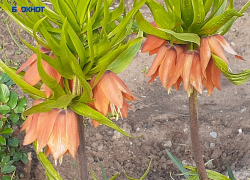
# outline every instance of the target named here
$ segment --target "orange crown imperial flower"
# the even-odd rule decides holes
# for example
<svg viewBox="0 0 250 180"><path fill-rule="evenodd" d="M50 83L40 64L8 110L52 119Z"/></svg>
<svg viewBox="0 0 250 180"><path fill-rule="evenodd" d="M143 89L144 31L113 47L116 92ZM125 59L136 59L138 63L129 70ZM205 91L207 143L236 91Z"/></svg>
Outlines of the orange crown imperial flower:
<svg viewBox="0 0 250 180"><path fill-rule="evenodd" d="M26 134L24 140L23 145L27 145L37 140L38 144L38 153L47 145L47 156L51 152L55 160L56 160L62 157L64 153L70 153L74 159L76 157L77 151L79 144L79 139L78 128L77 117L74 111L70 110L54 109L49 112L32 114L28 116L21 129L21 131L26 130ZM34 102L34 106L44 101L40 99Z"/></svg>
<svg viewBox="0 0 250 180"><path fill-rule="evenodd" d="M221 91L221 73L220 69L216 66L212 58L212 53L219 57L228 64L228 61L224 53L223 49L232 54L237 58L243 60L243 58L237 54L229 44L222 36L217 34L206 38L202 38L201 47L194 51L187 51L185 45L174 45L172 46L164 40L154 36L150 35L145 42L142 48L142 52L156 52L157 54L150 68L145 77L151 76L149 83L151 83L158 75L160 79L163 86L170 91L173 84L177 92L182 81L184 89L188 92L188 96L192 93L194 87L201 95L203 91L203 85L205 86L208 92L208 96L212 94L214 87Z"/></svg>
<svg viewBox="0 0 250 180"><path fill-rule="evenodd" d="M41 82L41 78L38 71L37 66L37 55L35 52L16 72L17 74L23 70L27 67L30 66L28 70L26 72L23 79L24 81L33 86L37 84L40 80ZM42 63L45 70L47 74L51 76L52 78L56 79L58 83L60 83L63 88L63 79L61 75L52 67L46 62L47 61L42 60ZM44 90L47 98L49 98L52 94L52 90L49 88L44 84L42 87ZM50 52L52 51L43 47L39 49L42 53L49 54L50 57L55 58L54 54Z"/></svg>
<svg viewBox="0 0 250 180"><path fill-rule="evenodd" d="M93 96L95 100L94 102L89 104L90 106L98 111L105 116L107 116L108 112L111 114L115 114L116 113L118 119L118 115L119 115L126 118L128 114L128 108L132 109L132 108L126 101L126 99L133 102L135 98L136 99L140 100L139 99L135 97L122 80L114 73L110 71L106 71L100 80L93 89ZM93 76L89 84L93 87L96 76ZM91 121L93 121L93 125L96 127L100 124L94 120Z"/></svg>

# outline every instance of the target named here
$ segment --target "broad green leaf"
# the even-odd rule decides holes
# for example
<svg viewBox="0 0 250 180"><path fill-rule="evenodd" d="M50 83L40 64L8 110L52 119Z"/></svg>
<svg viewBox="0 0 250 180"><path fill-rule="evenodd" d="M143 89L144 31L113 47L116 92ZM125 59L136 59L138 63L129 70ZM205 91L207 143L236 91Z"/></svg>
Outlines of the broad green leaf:
<svg viewBox="0 0 250 180"><path fill-rule="evenodd" d="M6 155L8 156L4 156L1 161L1 167L6 166L4 165L8 165L7 164L10 160L10 155Z"/></svg>
<svg viewBox="0 0 250 180"><path fill-rule="evenodd" d="M46 98L45 93L33 87L24 81L22 79L19 75L15 74L11 69L0 60L0 70L3 71L8 74L13 81L20 87L24 90L31 94L33 94L43 98Z"/></svg>
<svg viewBox="0 0 250 180"><path fill-rule="evenodd" d="M0 133L1 134L10 134L14 131L13 130L12 128L7 128L3 129Z"/></svg>
<svg viewBox="0 0 250 180"><path fill-rule="evenodd" d="M169 34L182 41L197 43L195 44L200 45L200 38L197 34L193 33L177 33L173 31L165 29L158 28L161 30Z"/></svg>
<svg viewBox="0 0 250 180"><path fill-rule="evenodd" d="M71 39L78 54L80 60L81 68L86 64L87 58L85 56L85 49L81 41L75 32L69 24L66 24L66 28L65 31L67 32ZM67 23L67 21L64 22Z"/></svg>
<svg viewBox="0 0 250 180"><path fill-rule="evenodd" d="M127 49L118 56L108 67L108 69L112 71L117 74L123 71L129 66L133 59L136 55L140 48L141 47L142 39L143 38L139 37L141 40L134 45Z"/></svg>
<svg viewBox="0 0 250 180"><path fill-rule="evenodd" d="M19 144L19 140L15 137L8 139L8 144L13 147L18 147Z"/></svg>
<svg viewBox="0 0 250 180"><path fill-rule="evenodd" d="M8 118L11 120L12 124L18 123L16 122L19 120L19 116L16 114L10 114Z"/></svg>
<svg viewBox="0 0 250 180"><path fill-rule="evenodd" d="M8 88L5 84L0 84L0 101L3 103L7 103L9 99L10 93L9 89Z"/></svg>
<svg viewBox="0 0 250 180"><path fill-rule="evenodd" d="M205 14L207 14L211 8L214 1L215 0L206 0L204 8L205 12Z"/></svg>
<svg viewBox="0 0 250 180"><path fill-rule="evenodd" d="M154 0L149 0L147 1L146 2L147 6L149 7L153 15L155 23L161 28L167 29L171 29L175 27L170 25L172 25L172 22L170 18L169 14L162 5ZM165 20L162 20L163 19Z"/></svg>
<svg viewBox="0 0 250 180"><path fill-rule="evenodd" d="M28 157L26 153L24 153L23 152L22 157L20 160L25 164L27 164L29 161Z"/></svg>
<svg viewBox="0 0 250 180"><path fill-rule="evenodd" d="M6 145L6 141L4 137L0 136L0 146L2 146Z"/></svg>
<svg viewBox="0 0 250 180"><path fill-rule="evenodd" d="M39 160L42 164L44 168L49 175L56 180L62 180L62 179L54 168L50 162L46 157L44 153L40 152L37 152L37 141L36 141L32 144L34 144L34 146L37 156Z"/></svg>
<svg viewBox="0 0 250 180"><path fill-rule="evenodd" d="M37 58L37 66L39 74L42 80L53 92L55 99L59 98L60 96L65 95L65 93L63 89L60 84L56 81L57 80L48 75L44 69L43 64L42 66L41 51L40 53L39 48L37 44L38 55Z"/></svg>
<svg viewBox="0 0 250 180"><path fill-rule="evenodd" d="M27 103L27 99L25 98L21 98L20 100L19 98L16 108L14 110L15 113L21 113L26 109Z"/></svg>
<svg viewBox="0 0 250 180"><path fill-rule="evenodd" d="M13 160L16 161L17 161L21 160L22 156L23 156L21 152L15 152L13 156Z"/></svg>
<svg viewBox="0 0 250 180"><path fill-rule="evenodd" d="M4 174L13 172L16 168L16 167L12 165L10 166L5 166L1 168L1 173L3 173Z"/></svg>
<svg viewBox="0 0 250 180"><path fill-rule="evenodd" d="M70 51L67 46L66 35L66 28L65 28L67 24L67 19L65 19L62 29L61 39L60 44L60 57L63 67L67 67L69 72L72 74L73 74L72 67L71 69L70 63L72 60L76 58Z"/></svg>
<svg viewBox="0 0 250 180"><path fill-rule="evenodd" d="M14 109L16 107L18 99L18 96L16 92L12 91L11 93L10 91L10 97L8 102L7 103L8 106L12 109Z"/></svg>
<svg viewBox="0 0 250 180"><path fill-rule="evenodd" d="M228 67L228 65L221 59L217 56L213 54L212 55L213 59L216 65L221 71L233 84L238 85L244 84L250 77L250 69L248 69L242 72L237 74L232 74L234 73L229 72Z"/></svg>
<svg viewBox="0 0 250 180"><path fill-rule="evenodd" d="M11 180L11 177L7 175L4 175L2 178L2 180Z"/></svg>
<svg viewBox="0 0 250 180"><path fill-rule="evenodd" d="M8 74L4 73L3 72L0 76L0 83L4 83L8 80L5 80L9 78Z"/></svg>
<svg viewBox="0 0 250 180"><path fill-rule="evenodd" d="M207 170L207 174L209 179L216 180L231 180L229 178L217 172L209 170Z"/></svg>
<svg viewBox="0 0 250 180"><path fill-rule="evenodd" d="M235 180L235 178L233 174L232 170L228 163L226 163L228 173L230 180Z"/></svg>
<svg viewBox="0 0 250 180"><path fill-rule="evenodd" d="M236 16L241 17L239 16L243 16L243 14L237 12L237 10L233 9L229 9L231 10L227 10L222 14L213 18L209 21L198 31L198 35L200 36L205 35L209 35L214 33L215 32L231 19L232 17Z"/></svg>
<svg viewBox="0 0 250 180"><path fill-rule="evenodd" d="M192 2L192 0L182 0L181 7L182 18L184 22L184 25L183 25L185 29L188 29L189 27L193 22L194 16L194 12Z"/></svg>
<svg viewBox="0 0 250 180"><path fill-rule="evenodd" d="M133 137L124 131L114 123L110 120L104 116L100 113L94 110L85 104L77 102L71 105L70 104L70 109L71 109L77 113L78 114L94 120L106 126L110 127L115 130L116 130L122 134L128 137Z"/></svg>
<svg viewBox="0 0 250 180"><path fill-rule="evenodd" d="M61 109L63 108L67 108L67 107L76 96L74 95L67 94L60 97L56 100L49 100L41 103L37 105L31 107L22 113L24 117L29 115L31 114L38 113L47 112L55 108Z"/></svg>
<svg viewBox="0 0 250 180"><path fill-rule="evenodd" d="M190 177L184 173L187 173L188 172L184 167L182 163L173 155L167 150L166 151L168 155L177 167L184 175L187 179L188 178Z"/></svg>
<svg viewBox="0 0 250 180"><path fill-rule="evenodd" d="M79 17L80 21L80 25L83 25L84 20L87 13L87 10L90 0L81 1L81 0L78 2L77 11L77 16Z"/></svg>
<svg viewBox="0 0 250 180"><path fill-rule="evenodd" d="M227 0L223 0L222 2L223 2L221 6L218 10L215 16L217 16L221 14L226 10ZM231 7L230 9L232 9Z"/></svg>
<svg viewBox="0 0 250 180"><path fill-rule="evenodd" d="M0 105L0 114L4 115L8 113L9 111L10 113L10 109L11 110L9 106L5 105Z"/></svg>
<svg viewBox="0 0 250 180"><path fill-rule="evenodd" d="M203 0L192 0L193 10L194 14L194 18L192 23L188 29L189 32L197 32L200 28L200 27L202 24L205 18L205 12L203 2Z"/></svg>
<svg viewBox="0 0 250 180"><path fill-rule="evenodd" d="M138 24L139 28L143 31L147 33L158 37L166 40L170 40L174 43L180 44L184 44L186 43L177 39L154 27L146 20L145 19L142 14L138 11L135 16L136 21Z"/></svg>

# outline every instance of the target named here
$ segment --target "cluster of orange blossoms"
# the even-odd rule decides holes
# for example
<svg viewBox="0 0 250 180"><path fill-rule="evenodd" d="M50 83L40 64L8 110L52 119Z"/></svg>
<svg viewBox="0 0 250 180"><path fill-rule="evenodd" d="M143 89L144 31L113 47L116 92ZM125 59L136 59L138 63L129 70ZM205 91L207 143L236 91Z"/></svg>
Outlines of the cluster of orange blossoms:
<svg viewBox="0 0 250 180"><path fill-rule="evenodd" d="M222 48L228 52L235 55L236 58L244 60L243 58L237 54L222 36L217 34L212 36L208 37L202 39L201 46L197 49L192 51L187 49L187 45L177 45L179 44L170 45L167 41L152 35L148 35L147 39L144 44L142 48L142 52L149 52L150 55L157 53L157 54L150 68L145 77L151 76L149 83L151 83L158 75L163 86L170 91L173 84L177 92L181 83L183 81L183 88L188 92L188 96L192 93L194 87L201 95L203 92L203 85L205 86L208 92L208 96L212 94L214 87L221 91L221 73L220 69L216 66L212 58L212 53L219 57L228 64L228 61L226 57ZM151 24L156 27L155 23Z"/></svg>
<svg viewBox="0 0 250 180"><path fill-rule="evenodd" d="M79 144L79 139L77 119L75 112L71 110L54 109L49 112L32 114L28 116L20 131L26 130L26 135L23 144L27 145L37 140L38 144L38 153L45 147L47 147L46 155L52 154L55 160L56 160L62 157L64 153L70 153L75 158ZM117 119L121 116L126 118L128 114L128 108L132 109L127 103L125 99L132 101L136 98L121 79L114 73L110 71L106 71L95 87L93 87L96 75L92 77L90 83L93 89L93 98L96 100L88 105L105 116L109 113L111 114L115 114ZM24 81L33 86L37 84L41 79L37 67L37 54L34 53L17 71L16 73L20 72L29 66L29 67L24 76ZM47 74L56 80L64 89L63 79L61 75L53 68L46 61L42 60L42 64ZM43 84L41 88L45 93L48 99L53 93L50 88ZM53 58L55 58L54 54L49 50L44 48L40 48L41 52L46 54ZM39 99L34 102L34 106L45 101L46 100ZM97 127L100 123L94 120L92 120L94 126ZM72 80L69 80L70 89L72 90Z"/></svg>

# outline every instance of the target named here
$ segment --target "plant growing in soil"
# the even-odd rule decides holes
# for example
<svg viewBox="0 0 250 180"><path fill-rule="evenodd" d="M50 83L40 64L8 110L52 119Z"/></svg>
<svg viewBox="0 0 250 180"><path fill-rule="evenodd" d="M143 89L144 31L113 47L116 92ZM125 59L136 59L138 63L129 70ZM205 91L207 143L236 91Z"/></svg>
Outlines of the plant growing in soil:
<svg viewBox="0 0 250 180"><path fill-rule="evenodd" d="M234 74L229 71L228 65L229 63L224 53L223 49L242 61L244 59L236 53L229 44L222 36L229 30L237 18L243 16L243 14L250 5L249 0L239 12L234 7L234 1L220 0L165 0L166 9L159 3L154 0L148 0L146 3L152 13L154 20L151 24L144 19L143 15L138 11L135 16L139 28L143 31L149 34L142 48L142 52L149 52L150 55L157 54L152 65L145 76L151 76L150 84L158 75L162 84L170 93L173 85L177 92L182 82L183 86L189 98L190 121L191 139L194 160L196 164L198 173L197 178L204 180L208 180L208 176L202 156L199 137L198 112L198 104L197 93L203 94L203 85L207 90L209 95L211 95L215 87L221 91L220 77L222 72L232 83L239 85L244 83L250 78L250 69L244 71L238 74ZM136 0L134 5L138 4Z"/></svg>
<svg viewBox="0 0 250 180"><path fill-rule="evenodd" d="M124 0L121 0L119 5L116 9L110 10L113 0L75 0L77 1L55 0L51 1L53 7L48 7L40 1L34 0L29 1L16 0L17 7L15 11L7 0L3 0L0 6L18 25L32 35L37 42L36 48L28 43L20 36L20 38L25 45L31 49L34 53L17 71L13 70L0 60L0 70L8 74L12 79L22 90L30 95L35 100L33 106L22 113L23 117L28 117L20 130L26 130L26 135L24 141L24 146L33 142L38 157L46 171L47 179L61 179L48 160L45 155L52 154L56 162L62 162L62 158L65 153L70 154L74 157L78 156L80 180L88 179L87 162L85 143L85 129L82 116L92 119L94 127L97 127L100 123L114 129L126 136L131 137L107 117L108 113L113 115L116 119L127 116L129 106L125 100L134 101L135 97L120 78L116 74L126 69L141 46L142 38L143 33L139 31L137 38L127 40L127 36L131 34L134 21L133 17L138 10L147 0L141 0L130 12L126 12ZM45 7L40 12L31 8L32 13L24 7ZM28 67L25 72L22 71Z"/></svg>
<svg viewBox="0 0 250 180"><path fill-rule="evenodd" d="M28 160L27 153L20 149L19 143L19 139L16 137L19 131L19 127L22 123L21 113L25 110L27 105L27 101L25 97L19 98L15 91L10 91L10 87L15 84L5 72L0 75L0 158L1 176L4 175L2 179L11 179L10 176L14 175L16 169L17 163L21 161L22 163L27 164Z"/></svg>

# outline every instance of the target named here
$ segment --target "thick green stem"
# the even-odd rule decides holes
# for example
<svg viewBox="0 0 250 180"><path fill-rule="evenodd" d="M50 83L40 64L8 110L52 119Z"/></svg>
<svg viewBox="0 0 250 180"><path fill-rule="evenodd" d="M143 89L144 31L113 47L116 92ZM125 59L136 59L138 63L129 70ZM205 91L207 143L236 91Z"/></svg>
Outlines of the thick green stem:
<svg viewBox="0 0 250 180"><path fill-rule="evenodd" d="M82 180L88 180L87 160L86 149L85 132L84 128L85 129L83 121L83 116L79 115L77 115L78 126L78 130L79 134L80 144L78 148L77 157L78 161L79 179ZM81 86L78 78L75 76L73 80L73 87L72 94L80 96L81 94Z"/></svg>
<svg viewBox="0 0 250 180"><path fill-rule="evenodd" d="M78 115L77 117L78 121L78 127L80 143L78 150L77 156L78 162L78 167L80 180L88 180L87 160L86 149L85 145L86 145L85 137L85 133L84 129L85 129L83 121L83 116Z"/></svg>
<svg viewBox="0 0 250 180"><path fill-rule="evenodd" d="M200 143L199 136L198 114L198 105L197 94L197 90L194 89L193 93L190 95L189 100L190 121L191 140L192 144L192 149L195 163L198 171L199 177L200 180L208 180L208 176L207 175L205 165L202 156Z"/></svg>

